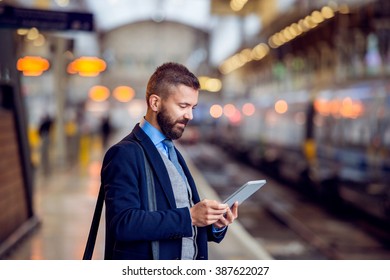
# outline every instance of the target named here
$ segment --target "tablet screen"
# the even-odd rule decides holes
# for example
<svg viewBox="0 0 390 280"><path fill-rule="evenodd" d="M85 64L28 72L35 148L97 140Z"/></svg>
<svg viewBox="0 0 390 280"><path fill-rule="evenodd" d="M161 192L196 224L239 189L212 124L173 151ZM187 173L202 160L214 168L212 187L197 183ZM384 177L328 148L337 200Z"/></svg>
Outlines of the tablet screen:
<svg viewBox="0 0 390 280"><path fill-rule="evenodd" d="M225 200L223 203L228 204L231 208L236 200L237 202L238 200L239 205L248 198L254 193L262 187L266 182L266 180L258 180L254 181L249 181L242 186Z"/></svg>

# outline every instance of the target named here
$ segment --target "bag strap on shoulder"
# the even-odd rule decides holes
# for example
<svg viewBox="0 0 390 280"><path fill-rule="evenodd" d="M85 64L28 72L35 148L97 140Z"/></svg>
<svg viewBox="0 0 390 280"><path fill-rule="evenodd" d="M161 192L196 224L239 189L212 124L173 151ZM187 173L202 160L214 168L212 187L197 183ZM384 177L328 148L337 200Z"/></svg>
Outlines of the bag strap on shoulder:
<svg viewBox="0 0 390 280"><path fill-rule="evenodd" d="M102 185L100 187L96 205L91 225L87 242L83 257L83 260L91 260L93 253L96 241L99 225L101 215L104 202L104 189ZM148 205L149 211L156 211L157 209L156 196L154 184L153 173L144 151L141 145L137 141L133 140L130 142L136 143L140 148L142 152L144 160L146 176L148 195ZM153 259L159 259L159 241L152 241L152 245Z"/></svg>
<svg viewBox="0 0 390 280"><path fill-rule="evenodd" d="M104 200L104 190L102 186L100 186L99 192L92 221L86 246L83 257L83 260L91 260L94 249L98 231L99 224L103 206Z"/></svg>
<svg viewBox="0 0 390 280"><path fill-rule="evenodd" d="M153 173L148 160L141 145L136 141L134 141L140 148L142 151L144 159L146 176L147 183L148 197L148 205L149 211L156 211L157 209L156 195L154 181L153 177ZM159 241L152 241L152 247L153 259L158 261L159 257Z"/></svg>

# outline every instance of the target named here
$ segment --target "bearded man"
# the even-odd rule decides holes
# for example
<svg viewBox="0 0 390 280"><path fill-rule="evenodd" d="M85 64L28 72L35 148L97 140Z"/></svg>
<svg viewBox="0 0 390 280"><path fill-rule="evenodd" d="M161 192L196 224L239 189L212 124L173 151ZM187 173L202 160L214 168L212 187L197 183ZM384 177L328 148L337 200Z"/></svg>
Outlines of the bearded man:
<svg viewBox="0 0 390 280"><path fill-rule="evenodd" d="M221 242L225 235L228 226L237 218L238 208L237 202L231 209L226 205L214 200L200 199L194 180L181 154L174 146L172 141L181 138L187 124L193 117L193 111L197 105L200 85L197 77L181 64L169 62L159 66L149 79L146 92L147 112L143 119L135 126L130 134L109 149L105 155L101 172L101 182L105 192L106 218L106 232L105 259L165 259L208 259L207 241Z"/></svg>

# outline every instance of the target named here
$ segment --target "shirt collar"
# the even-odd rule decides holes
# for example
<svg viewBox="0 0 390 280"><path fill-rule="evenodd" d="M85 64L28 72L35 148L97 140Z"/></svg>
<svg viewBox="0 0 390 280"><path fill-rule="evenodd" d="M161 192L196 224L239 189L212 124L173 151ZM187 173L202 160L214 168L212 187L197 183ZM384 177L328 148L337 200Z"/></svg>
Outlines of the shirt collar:
<svg viewBox="0 0 390 280"><path fill-rule="evenodd" d="M165 139L166 139L165 135L152 125L144 118L143 118L140 123L140 126L143 130L149 137L152 141L154 145L156 145L163 141Z"/></svg>

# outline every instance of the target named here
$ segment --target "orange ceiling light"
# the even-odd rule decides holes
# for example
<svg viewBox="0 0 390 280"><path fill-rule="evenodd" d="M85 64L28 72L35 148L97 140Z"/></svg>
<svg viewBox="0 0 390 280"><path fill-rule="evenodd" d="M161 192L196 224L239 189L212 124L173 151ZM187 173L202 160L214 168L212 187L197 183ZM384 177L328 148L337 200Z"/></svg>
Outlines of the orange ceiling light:
<svg viewBox="0 0 390 280"><path fill-rule="evenodd" d="M119 86L114 89L113 94L114 98L121 102L125 103L128 102L134 98L135 94L135 93L134 89L128 86Z"/></svg>
<svg viewBox="0 0 390 280"><path fill-rule="evenodd" d="M89 92L89 98L94 101L98 102L102 102L108 99L108 98L110 94L109 90L107 87L98 85L91 88Z"/></svg>
<svg viewBox="0 0 390 280"><path fill-rule="evenodd" d="M103 60L97 57L87 57L85 56L78 58L68 64L67 71L70 74L77 74L77 72L80 76L89 77L94 77L98 75L106 69L106 62Z"/></svg>
<svg viewBox="0 0 390 280"><path fill-rule="evenodd" d="M17 64L17 70L22 71L24 76L39 76L45 71L49 69L50 65L48 60L44 58L37 56L26 56L18 59Z"/></svg>

